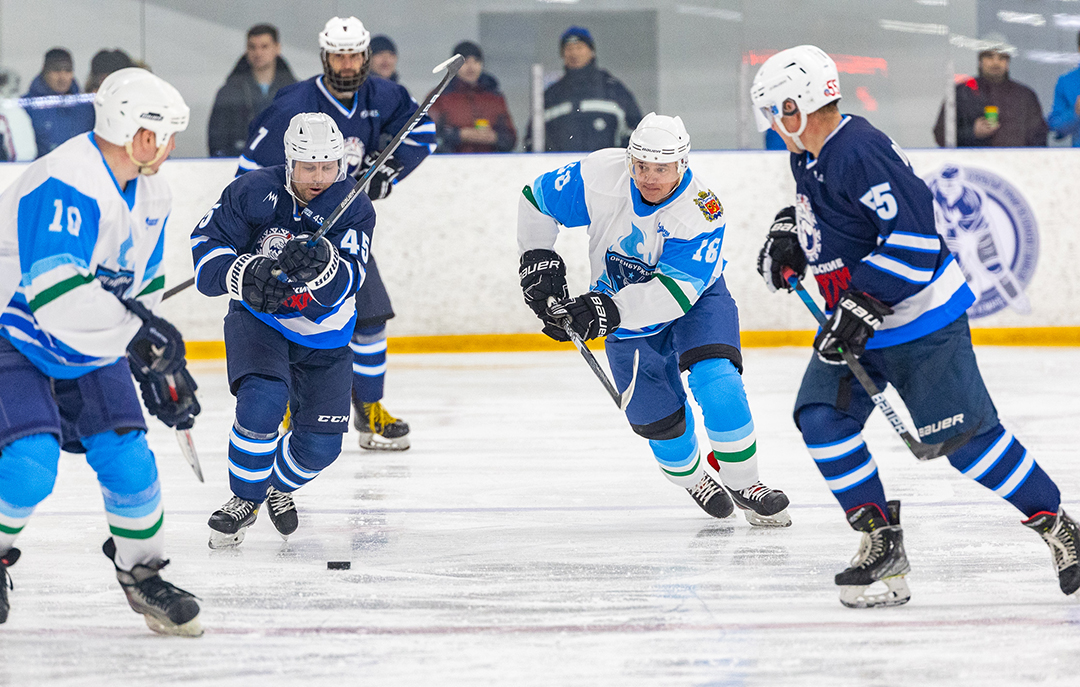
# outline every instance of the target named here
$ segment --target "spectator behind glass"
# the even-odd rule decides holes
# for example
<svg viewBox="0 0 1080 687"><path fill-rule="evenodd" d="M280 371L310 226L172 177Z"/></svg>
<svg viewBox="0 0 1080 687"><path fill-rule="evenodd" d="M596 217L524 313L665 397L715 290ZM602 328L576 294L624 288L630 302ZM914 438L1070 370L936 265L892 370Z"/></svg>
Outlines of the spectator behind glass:
<svg viewBox="0 0 1080 687"><path fill-rule="evenodd" d="M129 55L120 49L110 50L103 49L94 55L91 61L90 73L85 84L86 93L96 93L102 81L110 74L121 69L137 66Z"/></svg>
<svg viewBox="0 0 1080 687"><path fill-rule="evenodd" d="M26 109L33 123L38 157L45 155L72 137L90 131L94 125L95 117L92 100L79 96L79 88L74 78L73 60L70 52L62 48L53 48L46 53L41 73L34 79L24 97L28 99Z"/></svg>
<svg viewBox="0 0 1080 687"><path fill-rule="evenodd" d="M371 72L380 77L398 83L398 76L396 69L398 58L396 47L392 40L387 35L377 35L372 38L370 43L371 55Z"/></svg>
<svg viewBox="0 0 1080 687"><path fill-rule="evenodd" d="M1009 78L1010 59L1015 48L1007 43L1003 35L988 34L983 41L986 47L979 53L979 76L956 86L956 122L958 147L1025 147L1046 146L1048 130L1037 96L1032 89ZM944 107L943 103L934 130L934 136L939 146L944 146Z"/></svg>
<svg viewBox="0 0 1080 687"><path fill-rule="evenodd" d="M640 109L633 96L625 86L608 72L597 67L594 41L589 31L583 27L572 26L564 32L560 40L560 49L565 68L564 76L544 91L545 128L545 151L576 151L589 152L610 147L626 147L631 133L641 119ZM531 123L526 137L525 150L531 150Z"/></svg>
<svg viewBox="0 0 1080 687"><path fill-rule="evenodd" d="M282 87L295 83L296 79L284 59L280 55L281 49L277 28L268 24L260 24L250 28L247 34L246 50L229 75L224 85L216 94L209 121L208 132L209 153L211 157L239 157L248 139L248 127L251 121L273 101L275 95Z"/></svg>
<svg viewBox="0 0 1080 687"><path fill-rule="evenodd" d="M483 71L483 56L479 45L465 40L455 46L451 54L460 54L465 58L465 62L446 90L436 101L429 112L437 127L438 153L482 153L507 152L515 148L516 132L504 97L501 93L496 79Z"/></svg>
<svg viewBox="0 0 1080 687"><path fill-rule="evenodd" d="M33 161L36 156L36 143L32 121L26 111L19 105L18 96L20 81L18 75L11 69L0 69L0 161Z"/></svg>
<svg viewBox="0 0 1080 687"><path fill-rule="evenodd" d="M1078 68L1064 74L1058 78L1055 89L1053 109L1049 117L1049 126L1055 133L1057 139L1072 136L1072 147L1080 147L1080 66ZM1078 33L1078 50L1080 50L1080 33Z"/></svg>

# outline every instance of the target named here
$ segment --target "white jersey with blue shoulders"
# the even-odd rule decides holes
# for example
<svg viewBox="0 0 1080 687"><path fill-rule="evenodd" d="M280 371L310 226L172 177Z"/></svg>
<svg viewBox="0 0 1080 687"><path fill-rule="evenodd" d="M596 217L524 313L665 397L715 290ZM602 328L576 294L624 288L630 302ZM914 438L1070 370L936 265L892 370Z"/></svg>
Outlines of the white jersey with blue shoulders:
<svg viewBox="0 0 1080 687"><path fill-rule="evenodd" d="M171 210L171 193L165 180L155 176L139 176L121 189L90 133L74 137L27 167L21 176L0 195L0 301L6 305L0 317L0 333L45 374L54 378L74 378L113 363L126 354L126 347L141 326L141 320L127 309L120 299L136 299L150 309L160 302L163 286L164 228Z"/></svg>
<svg viewBox="0 0 1080 687"><path fill-rule="evenodd" d="M518 226L519 251L553 249L560 227L586 227L590 240L591 289L611 296L619 311L622 325L612 336L622 339L651 335L685 314L701 295L721 277L725 262L720 252L726 224L721 203L713 192L688 169L673 194L656 206L645 202L630 176L625 148L611 148L592 153L587 158L542 175L524 189L519 203Z"/></svg>

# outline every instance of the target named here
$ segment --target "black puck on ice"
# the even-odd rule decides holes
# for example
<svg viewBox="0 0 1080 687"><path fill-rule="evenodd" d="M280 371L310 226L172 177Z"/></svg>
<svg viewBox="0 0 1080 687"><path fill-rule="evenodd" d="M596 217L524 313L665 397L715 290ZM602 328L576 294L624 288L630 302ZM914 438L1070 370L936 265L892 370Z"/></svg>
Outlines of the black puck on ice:
<svg viewBox="0 0 1080 687"><path fill-rule="evenodd" d="M327 570L347 570L351 569L351 561L327 561Z"/></svg>

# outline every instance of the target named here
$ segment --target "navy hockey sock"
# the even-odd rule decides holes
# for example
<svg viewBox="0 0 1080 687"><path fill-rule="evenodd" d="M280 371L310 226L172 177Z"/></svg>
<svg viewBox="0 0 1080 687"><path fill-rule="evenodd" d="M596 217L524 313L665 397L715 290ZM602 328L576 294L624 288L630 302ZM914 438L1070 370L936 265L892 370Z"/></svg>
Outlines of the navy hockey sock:
<svg viewBox="0 0 1080 687"><path fill-rule="evenodd" d="M810 454L841 507L846 511L865 504L875 504L883 514L887 512L886 499L876 466L861 435L861 427L855 419L826 405L817 404L804 407L799 414L798 423Z"/></svg>
<svg viewBox="0 0 1080 687"><path fill-rule="evenodd" d="M324 469L334 462L340 453L343 435L295 431L285 435L280 442L280 448L276 454L270 484L281 492L292 492L314 479Z"/></svg>
<svg viewBox="0 0 1080 687"><path fill-rule="evenodd" d="M353 397L357 402L374 403L383 398L387 346L386 337L386 328L384 324L376 327L363 328L355 331L350 346L353 353Z"/></svg>
<svg viewBox="0 0 1080 687"><path fill-rule="evenodd" d="M1012 504L1029 518L1042 511L1057 513L1060 503L1060 493L1057 486L1028 453L1025 447L999 423L993 429L974 438L947 458L957 470L991 490Z"/></svg>
<svg viewBox="0 0 1080 687"><path fill-rule="evenodd" d="M243 378L237 392L236 418L230 435L229 452L230 485L234 494L246 500L261 503L265 497L279 443L278 429L288 398L288 388L284 381L274 378L251 375Z"/></svg>

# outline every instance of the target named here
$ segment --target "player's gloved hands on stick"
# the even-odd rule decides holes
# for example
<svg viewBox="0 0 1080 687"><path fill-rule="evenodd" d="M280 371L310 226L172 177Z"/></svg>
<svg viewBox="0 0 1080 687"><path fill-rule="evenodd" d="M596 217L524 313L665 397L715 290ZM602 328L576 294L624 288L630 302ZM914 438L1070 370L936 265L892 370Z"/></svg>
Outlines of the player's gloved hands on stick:
<svg viewBox="0 0 1080 687"><path fill-rule="evenodd" d="M186 348L181 334L173 325L164 319L155 315L147 308L136 300L125 301L125 305L144 322L129 344L127 349L133 365L138 365L141 369L166 374L173 374L184 365Z"/></svg>
<svg viewBox="0 0 1080 687"><path fill-rule="evenodd" d="M853 290L842 293L832 315L825 323L815 338L814 347L819 358L824 362L831 364L844 364L840 349L850 352L857 358L864 352L868 341L883 322L884 317L893 313L893 309L864 292Z"/></svg>
<svg viewBox="0 0 1080 687"><path fill-rule="evenodd" d="M778 290L792 290L790 285L781 274L784 267L790 267L801 278L805 273L807 265L806 256L798 240L796 213L792 205L778 212L768 233L767 239L758 256L757 269L772 293Z"/></svg>
<svg viewBox="0 0 1080 687"><path fill-rule="evenodd" d="M293 294L293 288L287 283L280 280L277 275L277 261L265 255L242 255L234 261L226 277L228 291L232 297L247 303L255 312L274 313L284 300Z"/></svg>
<svg viewBox="0 0 1080 687"><path fill-rule="evenodd" d="M307 283L316 279L330 266L336 257L336 252L327 238L321 237L313 246L307 246L313 234L305 233L297 236L287 242L278 255L278 267L293 281Z"/></svg>
<svg viewBox="0 0 1080 687"><path fill-rule="evenodd" d="M568 320L570 328L584 340L588 340L605 337L618 328L621 320L617 307L610 297L601 293L591 291L578 297L554 302L547 310L546 325L543 329L543 333L558 341L568 341L569 338L561 325Z"/></svg>
<svg viewBox="0 0 1080 687"><path fill-rule="evenodd" d="M201 407L194 393L198 386L184 365L171 377L175 389L170 389L169 379L165 375L141 370L128 358L134 376L140 386L142 398L148 412L170 427L182 430L191 429L194 424L194 419L201 411ZM177 398L171 398L174 390Z"/></svg>
<svg viewBox="0 0 1080 687"><path fill-rule="evenodd" d="M385 198L391 193L393 184L404 169L404 165L391 155L376 169L371 178L367 191L370 200L376 200ZM363 162L355 177L359 180L375 162L381 152L372 152L365 156Z"/></svg>
<svg viewBox="0 0 1080 687"><path fill-rule="evenodd" d="M541 320L546 320L548 298L564 300L569 298L565 265L562 259L555 251L543 249L526 250L520 260L519 276L525 302Z"/></svg>

